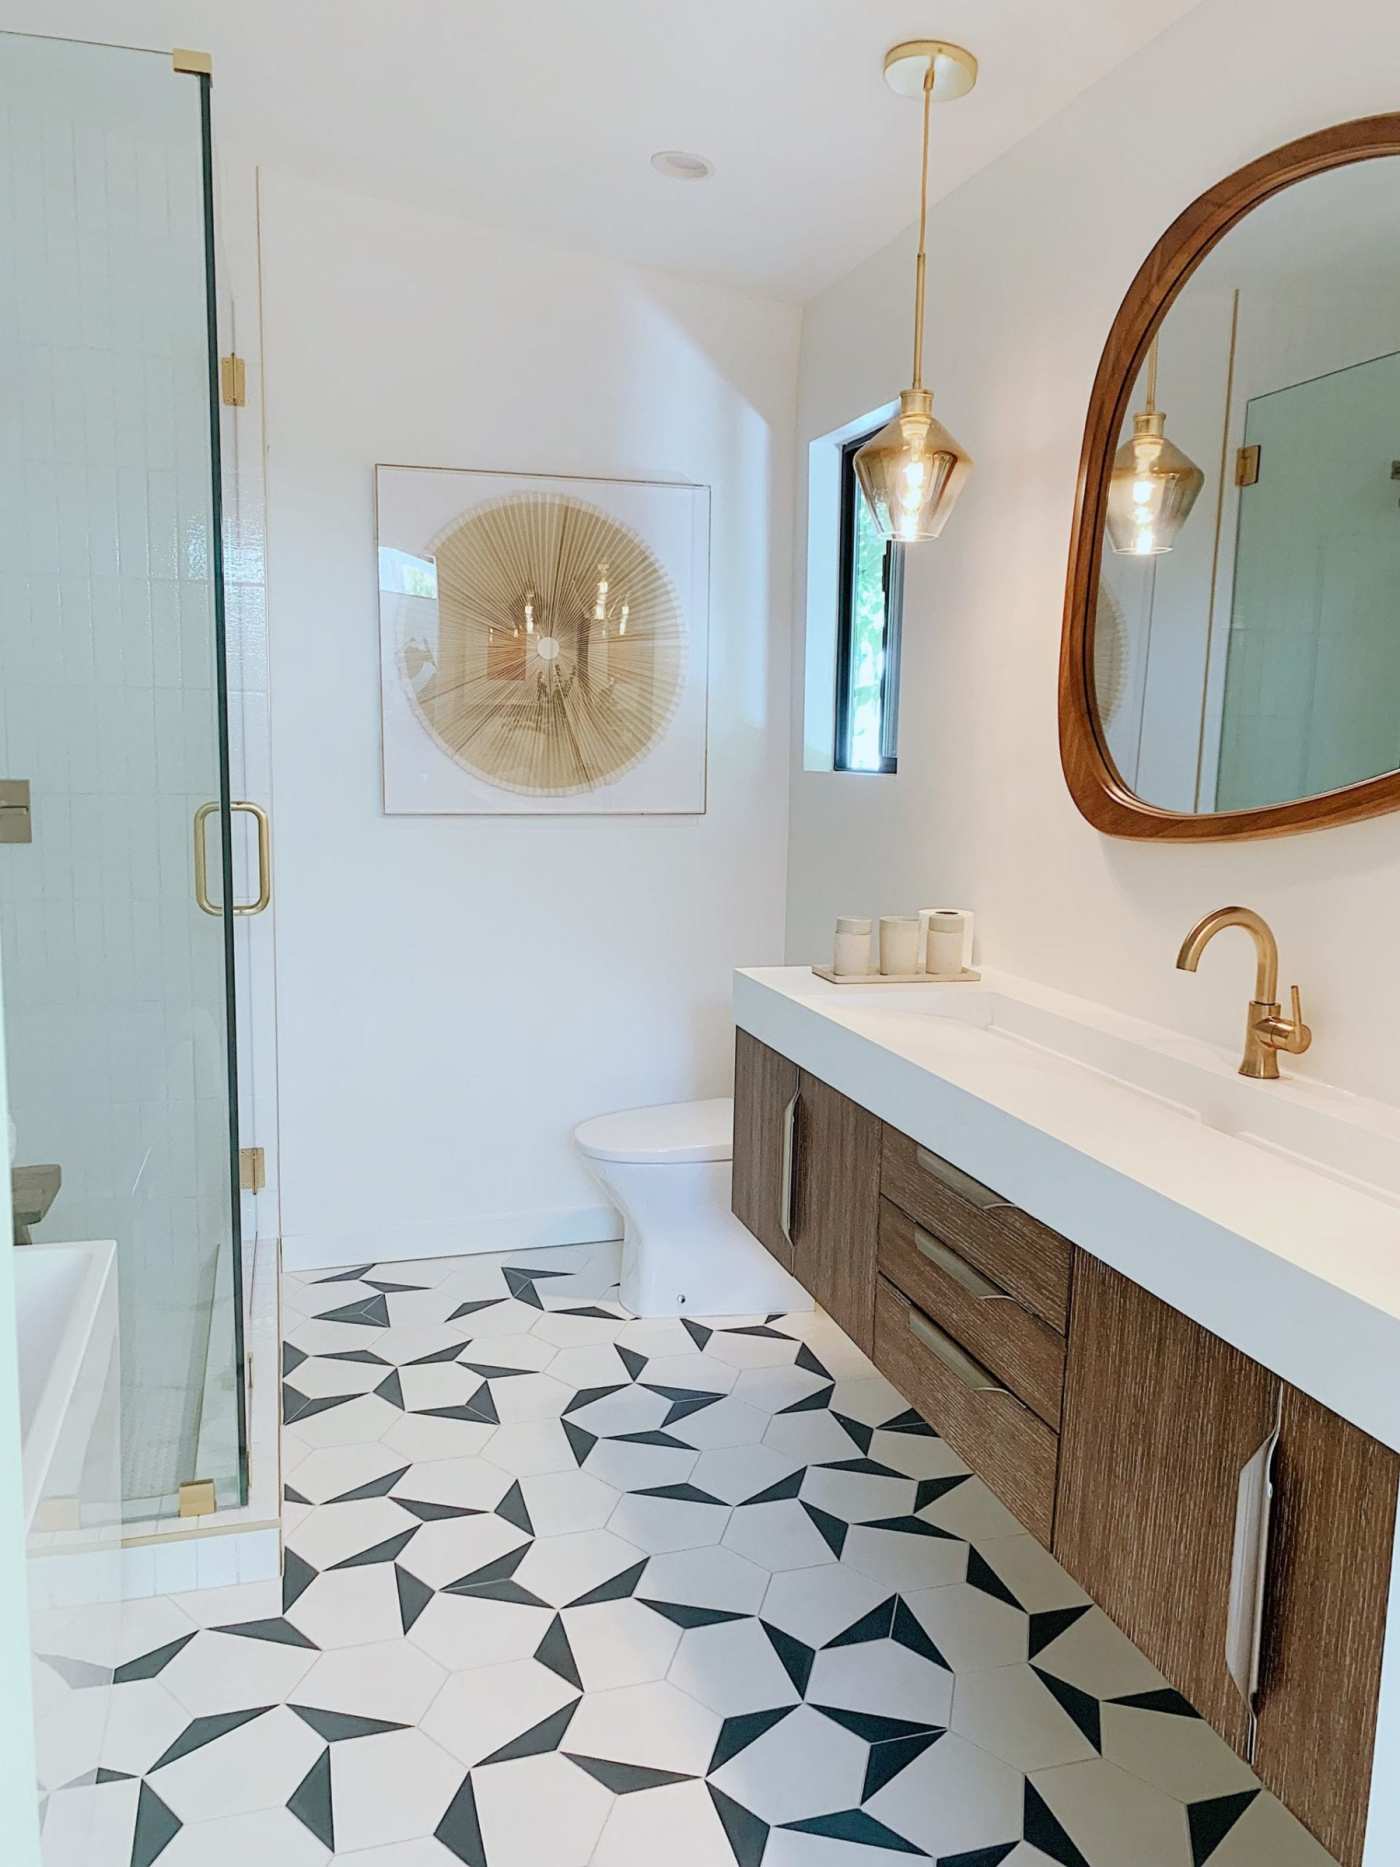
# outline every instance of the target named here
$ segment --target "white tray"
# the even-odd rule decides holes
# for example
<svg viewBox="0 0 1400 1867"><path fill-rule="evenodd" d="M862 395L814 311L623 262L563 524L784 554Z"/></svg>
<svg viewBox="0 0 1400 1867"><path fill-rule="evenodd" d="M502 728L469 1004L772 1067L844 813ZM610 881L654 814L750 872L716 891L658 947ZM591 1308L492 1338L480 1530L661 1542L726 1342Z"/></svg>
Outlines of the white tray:
<svg viewBox="0 0 1400 1867"><path fill-rule="evenodd" d="M817 976L838 986L860 985L941 984L964 982L980 982L981 973L968 967L953 973L939 974L926 973L886 974L875 971L862 974L837 974L829 967L813 964L810 970Z"/></svg>

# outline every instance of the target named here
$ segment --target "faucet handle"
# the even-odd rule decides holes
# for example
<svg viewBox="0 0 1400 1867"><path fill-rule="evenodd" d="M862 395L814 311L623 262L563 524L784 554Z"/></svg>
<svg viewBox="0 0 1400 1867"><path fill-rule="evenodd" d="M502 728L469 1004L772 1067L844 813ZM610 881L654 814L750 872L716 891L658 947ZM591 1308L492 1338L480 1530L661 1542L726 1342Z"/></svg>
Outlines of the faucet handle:
<svg viewBox="0 0 1400 1867"><path fill-rule="evenodd" d="M1301 1054L1309 1049L1312 1041L1312 1030L1303 1020L1299 987L1295 984L1291 989L1291 1018L1272 1017L1262 1020L1258 1028L1260 1039L1272 1049L1285 1051L1291 1054Z"/></svg>
<svg viewBox="0 0 1400 1867"><path fill-rule="evenodd" d="M1290 1030L1283 1046L1290 1054L1300 1054L1308 1050L1312 1041L1312 1030L1303 1020L1299 987L1295 984L1291 988L1291 1007Z"/></svg>

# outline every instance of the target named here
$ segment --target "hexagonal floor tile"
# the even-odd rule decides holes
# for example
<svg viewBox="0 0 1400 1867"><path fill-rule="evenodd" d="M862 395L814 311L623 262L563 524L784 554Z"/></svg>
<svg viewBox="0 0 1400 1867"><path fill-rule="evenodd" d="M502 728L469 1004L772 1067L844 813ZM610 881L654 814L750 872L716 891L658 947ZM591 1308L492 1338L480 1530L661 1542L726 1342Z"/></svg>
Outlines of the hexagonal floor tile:
<svg viewBox="0 0 1400 1867"><path fill-rule="evenodd" d="M744 1614L756 1614L772 1577L769 1569L723 1546L652 1555L636 1590L638 1598Z"/></svg>
<svg viewBox="0 0 1400 1867"><path fill-rule="evenodd" d="M535 1541L516 1571L514 1580L549 1605L560 1608L582 1602L585 1598L616 1586L622 1591L618 1598L632 1595L645 1563L643 1551L610 1531L594 1530Z"/></svg>
<svg viewBox="0 0 1400 1867"><path fill-rule="evenodd" d="M1186 1811L1182 1804L1104 1760L1096 1759L1033 1773L1032 1786L1084 1858L1109 1867L1180 1867L1191 1858ZM1028 1838L1036 1839L1028 1824Z"/></svg>
<svg viewBox="0 0 1400 1867"><path fill-rule="evenodd" d="M569 1727L565 1753L629 1762L647 1768L700 1776L707 1768L720 1728L721 1718L669 1683L652 1683L587 1696L581 1701Z"/></svg>
<svg viewBox="0 0 1400 1867"><path fill-rule="evenodd" d="M705 1451L700 1456L690 1478L693 1485L731 1505L747 1504L786 1481L797 1479L805 1469L803 1462L770 1446L759 1443ZM792 1485L792 1494L797 1495L797 1485Z"/></svg>
<svg viewBox="0 0 1400 1867"><path fill-rule="evenodd" d="M615 1798L608 1789L560 1754L552 1753L489 1766L473 1773L476 1810L488 1862L496 1867L585 1867L613 1809Z"/></svg>
<svg viewBox="0 0 1400 1867"><path fill-rule="evenodd" d="M863 1803L870 1814L938 1860L963 1855L1021 1835L1025 1780L1020 1772L948 1731L892 1777Z"/></svg>
<svg viewBox="0 0 1400 1867"><path fill-rule="evenodd" d="M509 1660L529 1658L535 1652L553 1620L553 1610L470 1596L438 1593L428 1602L409 1629L408 1641L450 1671L485 1667Z"/></svg>
<svg viewBox="0 0 1400 1867"><path fill-rule="evenodd" d="M231 1712L193 1721L162 1759L158 1759L146 1773L150 1786L181 1822L209 1821L227 1816L283 1806L324 1748L324 1742L299 1717L281 1705L251 1716Z"/></svg>
<svg viewBox="0 0 1400 1867"><path fill-rule="evenodd" d="M215 1630L200 1631L159 1673L160 1685L194 1717L278 1704L292 1693L316 1659L315 1646L305 1643L288 1645L286 1622L246 1624L259 1632L242 1636Z"/></svg>
<svg viewBox="0 0 1400 1867"><path fill-rule="evenodd" d="M775 1574L763 1602L763 1619L812 1647L821 1648L857 1624L890 1597L887 1585L841 1563L828 1561L812 1567L795 1568Z"/></svg>
<svg viewBox="0 0 1400 1867"><path fill-rule="evenodd" d="M522 1743L535 1751L554 1751L563 1739L568 1720L558 1716L579 1701L579 1689L534 1658L452 1674L421 1721L421 1729L469 1769Z"/></svg>
<svg viewBox="0 0 1400 1867"><path fill-rule="evenodd" d="M432 1835L461 1783L462 1769L456 1759L417 1728L360 1738L330 1746L331 1798L337 1837L353 1838L361 1847L368 1848Z"/></svg>
<svg viewBox="0 0 1400 1867"><path fill-rule="evenodd" d="M620 1501L620 1492L591 1472L576 1471L537 1475L524 1479L521 1486L527 1510L537 1536L551 1536L604 1527Z"/></svg>
<svg viewBox="0 0 1400 1867"><path fill-rule="evenodd" d="M316 1577L283 1617L318 1649L330 1649L392 1639L403 1632L394 1563L384 1562L371 1565L324 1573ZM303 1655L309 1664L313 1660L315 1652Z"/></svg>
<svg viewBox="0 0 1400 1867"><path fill-rule="evenodd" d="M674 1620L633 1598L562 1610L562 1620L573 1661L585 1690L593 1692L665 1679L681 1637L682 1627Z"/></svg>
<svg viewBox="0 0 1400 1867"><path fill-rule="evenodd" d="M184 1826L158 1858L162 1867L247 1867L248 1862L262 1862L274 1867L323 1867L329 1858L327 1848L286 1808L260 1810L211 1821L196 1821Z"/></svg>
<svg viewBox="0 0 1400 1867"><path fill-rule="evenodd" d="M629 1493L622 1496L611 1520L610 1529L638 1548L651 1554L703 1546L719 1542L730 1516L730 1507L689 1485L663 1487L661 1494Z"/></svg>
<svg viewBox="0 0 1400 1867"><path fill-rule="evenodd" d="M709 1778L721 1791L772 1825L859 1806L866 1776L868 1745L861 1738L809 1706L799 1705L745 1742L755 1723L727 1727L718 1765Z"/></svg>
<svg viewBox="0 0 1400 1867"><path fill-rule="evenodd" d="M294 1704L405 1724L417 1723L447 1681L445 1669L413 1644L403 1638L344 1648L321 1654L297 1685L293 1697Z"/></svg>
<svg viewBox="0 0 1400 1867"><path fill-rule="evenodd" d="M742 1619L688 1629L683 1635L668 1677L672 1684L722 1716L729 1717L757 1709L797 1703L802 1696L778 1656L774 1646L757 1619Z"/></svg>
<svg viewBox="0 0 1400 1867"><path fill-rule="evenodd" d="M798 1500L783 1501L751 1505L733 1512L723 1536L724 1546L775 1571L808 1567L835 1560L835 1552Z"/></svg>

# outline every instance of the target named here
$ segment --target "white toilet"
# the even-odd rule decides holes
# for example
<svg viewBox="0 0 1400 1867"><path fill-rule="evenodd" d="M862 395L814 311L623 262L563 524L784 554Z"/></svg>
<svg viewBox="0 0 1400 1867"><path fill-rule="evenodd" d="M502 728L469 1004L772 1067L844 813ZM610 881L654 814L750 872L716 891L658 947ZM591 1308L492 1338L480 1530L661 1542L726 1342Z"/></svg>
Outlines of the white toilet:
<svg viewBox="0 0 1400 1867"><path fill-rule="evenodd" d="M730 1212L733 1103L728 1097L627 1110L592 1118L576 1127L573 1137L592 1174L624 1218L621 1294L622 1304L638 1316L766 1314L810 1310L814 1302Z"/></svg>

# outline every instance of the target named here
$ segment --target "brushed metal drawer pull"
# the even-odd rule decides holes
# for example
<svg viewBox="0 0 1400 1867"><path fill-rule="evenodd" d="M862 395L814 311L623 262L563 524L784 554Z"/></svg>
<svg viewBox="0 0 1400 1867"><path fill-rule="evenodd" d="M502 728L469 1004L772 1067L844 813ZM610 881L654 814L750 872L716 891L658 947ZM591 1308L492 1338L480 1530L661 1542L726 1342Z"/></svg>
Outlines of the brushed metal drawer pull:
<svg viewBox="0 0 1400 1867"><path fill-rule="evenodd" d="M1010 1399L1019 1407L1020 1401L985 1368L918 1310L911 1308L908 1317L910 1332L951 1371L963 1385L973 1392Z"/></svg>
<svg viewBox="0 0 1400 1867"><path fill-rule="evenodd" d="M1248 1718L1245 1761L1252 1764L1257 1742L1257 1716L1273 1496L1273 1464L1281 1432L1283 1389L1280 1383L1274 1425L1262 1443L1241 1468L1238 1481L1235 1526L1230 1575L1225 1653L1227 1670L1246 1707Z"/></svg>
<svg viewBox="0 0 1400 1867"><path fill-rule="evenodd" d="M976 1179L921 1146L916 1146L916 1159L920 1168L968 1203L983 1211L1002 1209L1016 1210L1015 1203L1004 1199Z"/></svg>
<svg viewBox="0 0 1400 1867"><path fill-rule="evenodd" d="M915 1227L914 1239L916 1250L980 1302L1015 1301L1009 1294L1001 1289L944 1243L919 1227Z"/></svg>
<svg viewBox="0 0 1400 1867"><path fill-rule="evenodd" d="M792 1233L795 1196L796 1150L796 1123L800 1092L796 1092L786 1105L783 1114L783 1142L781 1176L780 1230L789 1248L795 1249Z"/></svg>

